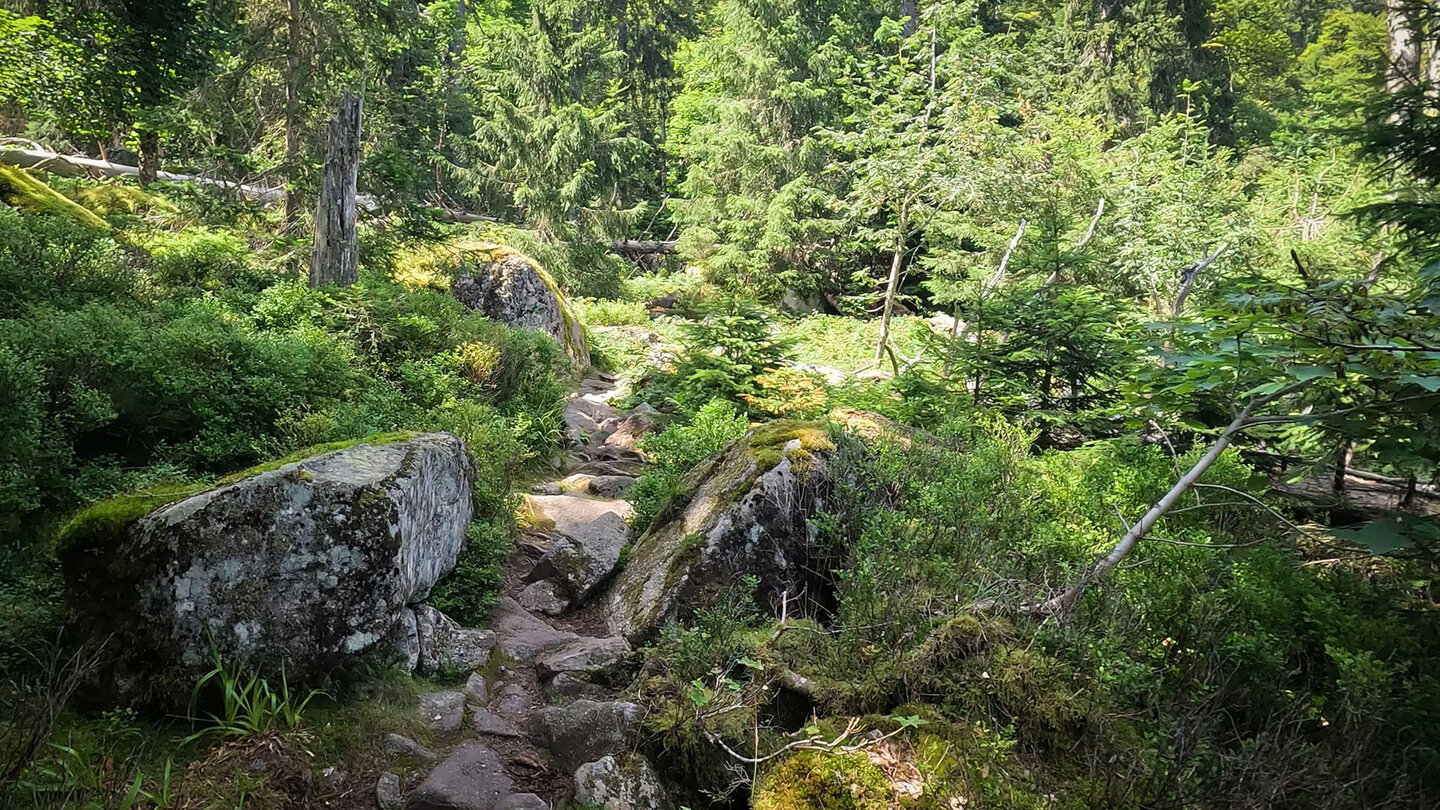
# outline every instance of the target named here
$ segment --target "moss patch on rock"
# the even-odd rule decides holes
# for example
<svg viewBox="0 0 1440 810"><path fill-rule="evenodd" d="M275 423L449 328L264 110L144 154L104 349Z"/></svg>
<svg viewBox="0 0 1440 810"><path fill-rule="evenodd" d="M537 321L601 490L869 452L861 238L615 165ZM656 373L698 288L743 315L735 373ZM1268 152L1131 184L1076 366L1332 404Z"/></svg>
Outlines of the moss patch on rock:
<svg viewBox="0 0 1440 810"><path fill-rule="evenodd" d="M96 214L54 190L45 183L23 169L0 165L0 201L28 214L61 216L69 218L86 227L99 231L108 231L111 227Z"/></svg>
<svg viewBox="0 0 1440 810"><path fill-rule="evenodd" d="M113 183L76 188L67 192L66 196L90 211L102 217L125 215L134 216L156 212L179 213L179 208L169 201L133 186Z"/></svg>
<svg viewBox="0 0 1440 810"><path fill-rule="evenodd" d="M885 810L893 806L890 786L883 772L862 753L838 754L804 751L784 758L764 772L756 784L752 802L753 810Z"/></svg>

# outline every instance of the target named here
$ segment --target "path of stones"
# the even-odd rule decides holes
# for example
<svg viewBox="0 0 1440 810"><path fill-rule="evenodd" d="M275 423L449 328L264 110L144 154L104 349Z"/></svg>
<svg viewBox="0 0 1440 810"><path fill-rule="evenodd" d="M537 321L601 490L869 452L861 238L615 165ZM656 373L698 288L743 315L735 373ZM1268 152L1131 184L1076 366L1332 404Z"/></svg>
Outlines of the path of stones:
<svg viewBox="0 0 1440 810"><path fill-rule="evenodd" d="M563 478L537 485L526 499L526 524L516 551L505 565L505 592L493 610L488 634L468 633L494 646L487 667L470 675L462 690L424 694L418 711L447 747L435 752L397 734L386 737L383 748L394 764L424 765L414 772L429 774L404 786L397 772L387 771L379 780L375 797L385 810L543 810L572 795L577 803L610 807L670 807L649 765L630 749L640 716L637 705L620 700L604 685L607 677L632 651L624 638L608 636L598 592L618 564L632 507L623 497L646 464L635 442L654 427L645 412L620 413L613 404L624 394L612 378L589 378L564 410L569 448L561 464Z"/></svg>

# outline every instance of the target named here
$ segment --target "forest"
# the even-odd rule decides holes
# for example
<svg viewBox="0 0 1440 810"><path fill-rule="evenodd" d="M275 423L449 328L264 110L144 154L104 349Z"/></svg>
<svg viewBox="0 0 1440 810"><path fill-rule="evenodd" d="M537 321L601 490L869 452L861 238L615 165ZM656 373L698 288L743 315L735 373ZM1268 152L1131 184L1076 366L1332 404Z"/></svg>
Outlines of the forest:
<svg viewBox="0 0 1440 810"><path fill-rule="evenodd" d="M0 807L12 809L753 810L1136 810L1434 808L1440 805L1440 1L1402 0L0 0Z"/></svg>

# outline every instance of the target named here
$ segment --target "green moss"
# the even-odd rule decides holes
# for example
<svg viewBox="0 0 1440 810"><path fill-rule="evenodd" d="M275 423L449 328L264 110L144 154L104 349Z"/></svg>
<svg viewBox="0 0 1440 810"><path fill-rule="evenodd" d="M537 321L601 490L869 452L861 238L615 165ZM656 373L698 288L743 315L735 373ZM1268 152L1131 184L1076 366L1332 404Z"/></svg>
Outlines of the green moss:
<svg viewBox="0 0 1440 810"><path fill-rule="evenodd" d="M753 810L883 810L893 806L892 792L885 776L863 753L837 755L806 751L786 757L767 770L757 782L752 802Z"/></svg>
<svg viewBox="0 0 1440 810"><path fill-rule="evenodd" d="M176 214L179 210L175 205L164 199L133 186L110 183L74 189L66 195L80 205L100 216L136 215L159 211Z"/></svg>
<svg viewBox="0 0 1440 810"><path fill-rule="evenodd" d="M790 452L791 463L802 470L812 461L814 453L834 450L834 446L825 423L818 421L800 421L784 419L765 423L755 428L743 442L758 463L757 475L768 471L780 463L785 454L785 446L793 440L799 440L800 444L797 449Z"/></svg>
<svg viewBox="0 0 1440 810"><path fill-rule="evenodd" d="M111 227L94 213L55 191L43 182L24 170L13 167L0 165L0 201L28 214L65 216L86 227L100 231L108 231Z"/></svg>

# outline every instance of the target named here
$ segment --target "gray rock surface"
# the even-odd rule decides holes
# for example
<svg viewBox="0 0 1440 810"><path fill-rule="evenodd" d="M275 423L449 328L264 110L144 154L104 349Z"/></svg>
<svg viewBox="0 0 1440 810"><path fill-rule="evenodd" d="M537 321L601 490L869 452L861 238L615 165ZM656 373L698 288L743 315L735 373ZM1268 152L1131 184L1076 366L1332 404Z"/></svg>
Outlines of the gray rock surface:
<svg viewBox="0 0 1440 810"><path fill-rule="evenodd" d="M562 672L547 679L542 686L544 696L547 701L564 702L585 698L595 700L604 699L609 693L604 688L590 681L582 674Z"/></svg>
<svg viewBox="0 0 1440 810"><path fill-rule="evenodd" d="M640 720L640 708L632 703L615 701L601 702L582 699L566 705L545 707L538 713L538 724L543 738L558 762L567 769L577 768L585 763L629 749Z"/></svg>
<svg viewBox="0 0 1440 810"><path fill-rule="evenodd" d="M452 733L459 730L463 724L466 702L466 694L458 691L442 691L420 695L420 711L423 722L434 731L441 733Z"/></svg>
<svg viewBox="0 0 1440 810"><path fill-rule="evenodd" d="M493 750L477 742L465 742L456 747L411 793L405 805L406 810L494 810L506 796L511 794L513 787L511 779L506 775L500 758Z"/></svg>
<svg viewBox="0 0 1440 810"><path fill-rule="evenodd" d="M495 810L549 810L549 805L537 795L532 793L516 793L506 797L497 804Z"/></svg>
<svg viewBox="0 0 1440 810"><path fill-rule="evenodd" d="M477 733L508 737L520 737L520 731L511 723L487 709L473 706L471 710L472 718L472 727Z"/></svg>
<svg viewBox="0 0 1440 810"><path fill-rule="evenodd" d="M645 413L632 413L619 422L604 442L607 446L629 449L637 449L640 439L656 430L655 423Z"/></svg>
<svg viewBox="0 0 1440 810"><path fill-rule="evenodd" d="M389 638L397 660L408 672L413 672L417 668L420 654L420 642L415 611L409 608L403 608L395 624L390 631Z"/></svg>
<svg viewBox="0 0 1440 810"><path fill-rule="evenodd" d="M548 580L559 583L570 596L572 605L584 604L614 572L618 564L629 533L629 525L617 511L605 511L589 521L578 524L571 523L563 533L558 533L553 539L551 546L528 576L529 580Z"/></svg>
<svg viewBox="0 0 1440 810"><path fill-rule="evenodd" d="M530 693L518 684L512 683L503 685L498 691L491 705L494 714L503 719L516 724L525 721L530 715L535 703Z"/></svg>
<svg viewBox="0 0 1440 810"><path fill-rule="evenodd" d="M493 608L491 616L491 627L496 635L497 643L506 654L518 661L529 661L538 653L567 643L578 638L576 634L555 629L526 611L514 600L508 597L502 597Z"/></svg>
<svg viewBox="0 0 1440 810"><path fill-rule="evenodd" d="M673 805L652 765L642 756L631 751L617 755L604 757L581 766L575 773L575 799L578 804L609 810L673 810Z"/></svg>
<svg viewBox="0 0 1440 810"><path fill-rule="evenodd" d="M375 794L377 803L381 810L398 810L403 806L404 800L403 793L399 776L392 772L387 771L381 774L377 782Z"/></svg>
<svg viewBox="0 0 1440 810"><path fill-rule="evenodd" d="M561 615L569 607L569 600L562 594L560 588L553 582L544 580L530 583L517 595L516 600L521 607L528 611L553 616Z"/></svg>
<svg viewBox="0 0 1440 810"><path fill-rule="evenodd" d="M113 668L122 690L169 689L175 679L189 683L213 666L215 654L235 666L245 662L278 679L282 669L291 684L314 681L351 656L388 639L407 604L419 602L456 563L473 510L474 466L462 442L451 434L430 434L386 444L361 444L281 466L167 505L139 519L128 528L126 542L88 549L83 541L65 551L67 580L88 628L118 636L111 648L128 653ZM161 661L172 679L156 678Z"/></svg>
<svg viewBox="0 0 1440 810"><path fill-rule="evenodd" d="M630 549L627 562L607 590L606 605L612 631L635 642L648 638L665 622L710 601L745 574L759 578L762 599L778 603L781 592L800 593L805 589L813 529L807 521L820 505L827 481L825 447L806 448L797 437L778 447L758 450L747 441L740 441L696 469L687 482L688 500L668 519L651 527ZM773 452L780 460L767 468L762 460Z"/></svg>
<svg viewBox="0 0 1440 810"><path fill-rule="evenodd" d="M625 497L633 487L637 480L634 476L616 475L597 475L589 477L587 484L587 490L590 494L602 498L613 499Z"/></svg>
<svg viewBox="0 0 1440 810"><path fill-rule="evenodd" d="M455 297L468 308L478 310L494 320L516 328L535 329L555 337L579 372L589 365L589 355L584 328L550 276L524 256L504 248L492 250L478 250L463 254L453 289Z"/></svg>
<svg viewBox="0 0 1440 810"><path fill-rule="evenodd" d="M418 640L417 669L422 672L431 673L459 670L474 670L485 664L495 644L495 636L493 631L463 627L440 611L426 604L414 608Z"/></svg>
<svg viewBox="0 0 1440 810"><path fill-rule="evenodd" d="M382 751L388 757L405 756L421 761L429 762L437 759L439 755L410 738L394 733L388 733L382 740Z"/></svg>
<svg viewBox="0 0 1440 810"><path fill-rule="evenodd" d="M561 673L597 673L614 668L632 651L629 643L622 637L598 638L584 637L536 656L536 669L541 678L545 678Z"/></svg>
<svg viewBox="0 0 1440 810"><path fill-rule="evenodd" d="M475 672L468 677L464 686L464 691L470 701L482 705L489 703L489 693L487 680L481 673Z"/></svg>

